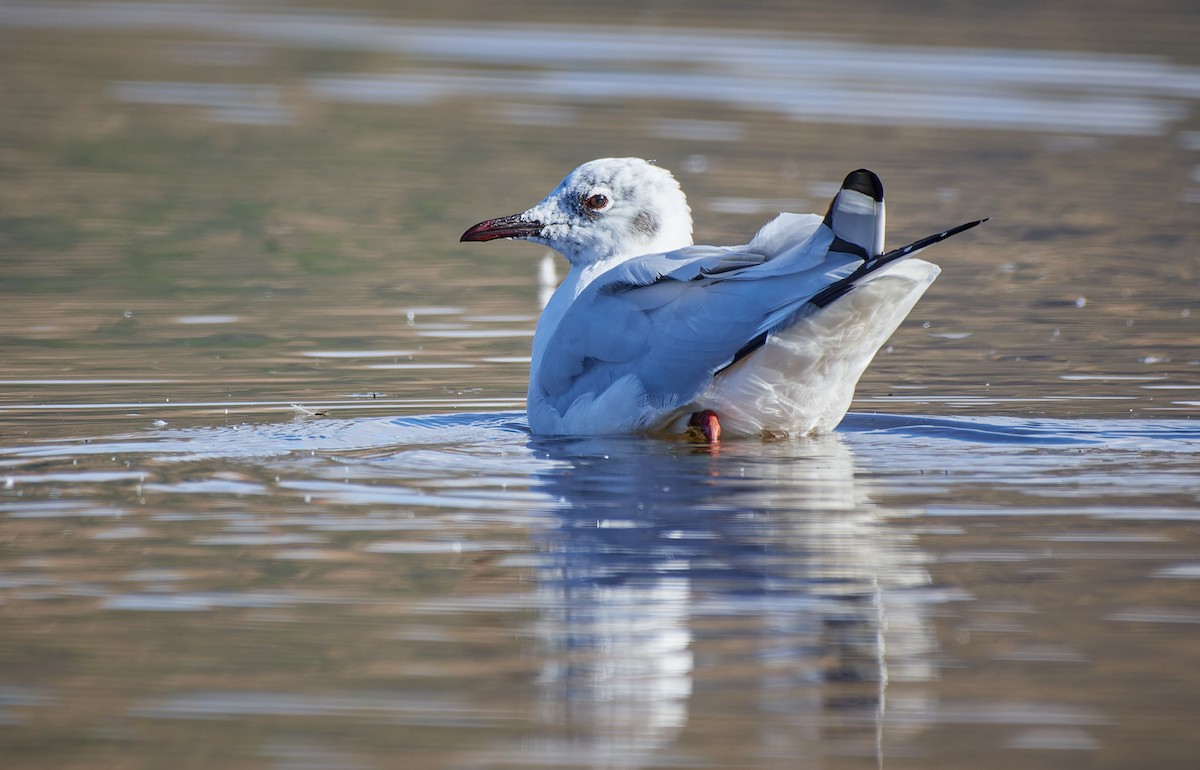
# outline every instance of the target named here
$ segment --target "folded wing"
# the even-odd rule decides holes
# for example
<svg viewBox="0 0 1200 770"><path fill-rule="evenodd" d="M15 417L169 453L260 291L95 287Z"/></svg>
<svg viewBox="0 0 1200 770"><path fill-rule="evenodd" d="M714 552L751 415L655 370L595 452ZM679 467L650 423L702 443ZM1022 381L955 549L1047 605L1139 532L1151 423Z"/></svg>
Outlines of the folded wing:
<svg viewBox="0 0 1200 770"><path fill-rule="evenodd" d="M663 255L649 255L620 265L590 284L571 305L546 348L538 382L547 403L563 414L577 399L602 392L628 374L637 377L650 404L658 410L685 404L706 388L714 373L731 363L744 346L798 312L815 293L851 274L864 261L857 255L829 251L835 234L816 217L785 215L788 219L767 234L778 236L777 230L790 228L794 244L777 254L767 253L760 238L739 249L689 248Z"/></svg>

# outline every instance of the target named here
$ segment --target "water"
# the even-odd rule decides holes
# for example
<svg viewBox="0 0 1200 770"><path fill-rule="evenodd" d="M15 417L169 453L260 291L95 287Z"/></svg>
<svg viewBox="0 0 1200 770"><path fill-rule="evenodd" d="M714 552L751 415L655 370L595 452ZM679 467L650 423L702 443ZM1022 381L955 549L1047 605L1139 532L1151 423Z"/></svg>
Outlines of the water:
<svg viewBox="0 0 1200 770"><path fill-rule="evenodd" d="M0 747L5 768L979 767L1192 767L1200 680L1200 456L1196 205L1200 203L1198 18L1190 5L1165 2L1135 9L1060 2L1027 7L779 6L514 7L170 3L7 3L0 6L0 61L5 93L0 149ZM541 254L530 244L457 244L468 224L527 207L579 161L615 153L652 157L678 174L692 201L700 242L740 242L777 209L820 210L847 169L869 165L888 184L893 244L984 215L993 220L932 254L943 274L864 377L852 413L834 435L787 442L729 442L712 449L656 439L534 439L521 414Z"/></svg>

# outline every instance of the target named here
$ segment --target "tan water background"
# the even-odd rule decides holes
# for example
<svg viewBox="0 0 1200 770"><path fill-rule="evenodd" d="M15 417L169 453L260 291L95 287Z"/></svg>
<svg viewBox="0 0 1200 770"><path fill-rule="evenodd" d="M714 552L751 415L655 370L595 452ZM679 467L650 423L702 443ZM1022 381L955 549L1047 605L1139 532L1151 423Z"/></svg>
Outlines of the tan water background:
<svg viewBox="0 0 1200 770"><path fill-rule="evenodd" d="M2 2L0 11L0 763L4 768L795 768L1193 767L1200 747L1200 431L1200 6L1183 2L625 3L261 2ZM529 243L459 244L467 225L527 208L579 162L608 155L641 155L674 171L690 197L699 243L740 244L777 211L822 211L846 171L869 166L886 183L892 245L985 215L992 221L929 252L944 272L863 378L850 418L834 436L774 444L741 441L711 453L661 440L531 440L521 414L543 251Z"/></svg>

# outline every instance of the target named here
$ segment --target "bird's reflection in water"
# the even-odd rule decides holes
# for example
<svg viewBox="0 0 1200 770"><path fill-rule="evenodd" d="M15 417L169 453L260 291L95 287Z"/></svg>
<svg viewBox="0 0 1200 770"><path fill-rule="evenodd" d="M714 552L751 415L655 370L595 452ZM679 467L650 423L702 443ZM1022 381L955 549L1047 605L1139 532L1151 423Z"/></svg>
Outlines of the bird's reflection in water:
<svg viewBox="0 0 1200 770"><path fill-rule="evenodd" d="M559 527L540 535L538 654L544 661L541 669L542 725L564 737L557 751L571 753L573 765L633 768L662 759L661 752L690 755L695 736L678 741L690 722L721 724L729 715L760 734L765 760L842 753L882 757L888 680L921 681L931 676L925 661L934 639L916 595L929 581L911 536L885 521L892 515L871 503L846 444L837 436L777 444L728 444L712 450L642 439L565 439L534 442L534 450L558 462L538 479L543 490L560 502Z"/></svg>

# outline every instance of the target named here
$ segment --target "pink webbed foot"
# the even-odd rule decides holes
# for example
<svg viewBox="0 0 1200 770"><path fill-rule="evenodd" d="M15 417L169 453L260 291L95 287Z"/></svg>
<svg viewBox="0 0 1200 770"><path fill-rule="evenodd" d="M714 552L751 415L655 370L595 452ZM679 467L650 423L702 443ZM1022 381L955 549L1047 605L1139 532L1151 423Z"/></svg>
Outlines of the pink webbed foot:
<svg viewBox="0 0 1200 770"><path fill-rule="evenodd" d="M717 414L712 410L702 410L692 414L689 420L687 434L688 440L700 443L714 444L719 443L721 432L721 426Z"/></svg>

